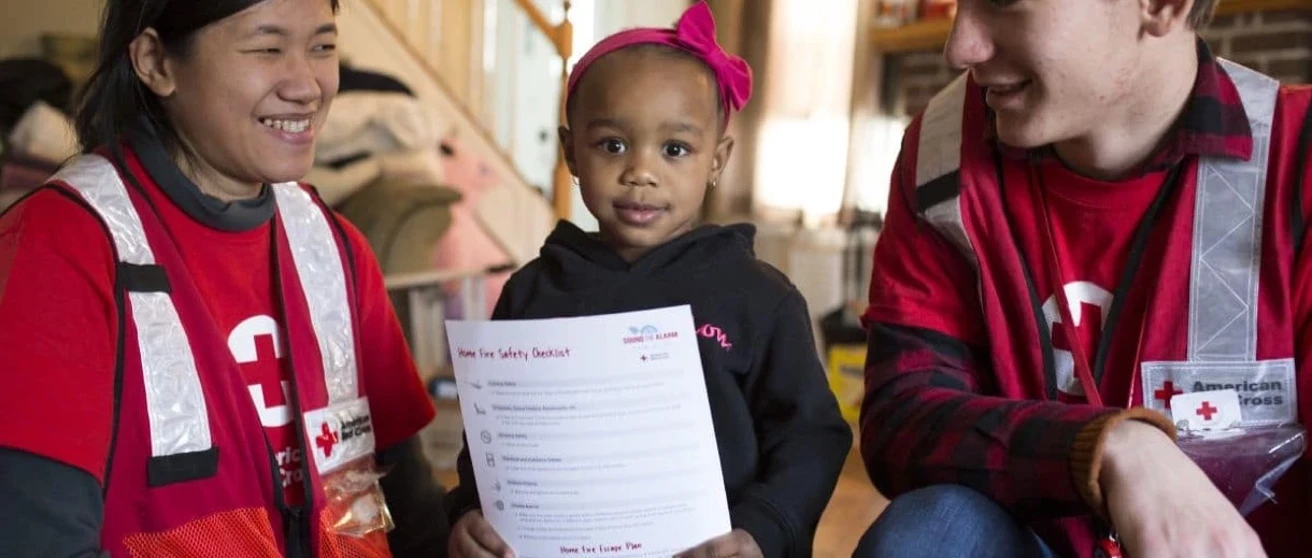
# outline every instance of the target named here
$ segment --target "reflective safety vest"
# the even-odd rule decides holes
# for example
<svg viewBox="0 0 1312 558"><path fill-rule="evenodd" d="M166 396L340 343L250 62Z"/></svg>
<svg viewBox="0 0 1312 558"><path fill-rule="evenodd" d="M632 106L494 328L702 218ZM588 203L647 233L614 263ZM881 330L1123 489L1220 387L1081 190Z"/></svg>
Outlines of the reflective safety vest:
<svg viewBox="0 0 1312 558"><path fill-rule="evenodd" d="M1310 394L1301 394L1296 381L1293 267L1302 224L1299 178L1305 164L1287 164L1301 159L1308 146L1298 144L1303 112L1294 116L1277 81L1226 60L1219 61L1237 88L1252 131L1253 151L1250 159L1186 158L1182 164L1175 202L1163 205L1160 225L1147 244L1150 255L1124 295L1121 320L1113 309L1101 342L1108 343L1106 372L1094 381L1108 406L1142 406L1167 414L1171 395L1228 388L1239 390L1245 426L1291 423L1309 415ZM1035 230L1017 230L1008 214L1006 188L1028 187L1027 162L1005 158L986 137L990 125L982 90L965 74L931 100L922 117L916 142L914 206L918 217L952 244L974 269L998 395L1014 399L1056 400L1058 383L1054 351L1030 262L1021 255L1020 238L1034 239ZM1308 520L1307 472L1301 463L1280 482L1280 510L1269 504L1250 517L1264 538L1275 531L1282 542L1297 536L1296 522ZM1067 533L1079 553L1092 548L1092 534L1068 521L1050 527Z"/></svg>
<svg viewBox="0 0 1312 558"><path fill-rule="evenodd" d="M1164 412L1166 403L1160 398L1141 399L1143 393L1155 390L1169 380L1176 386L1192 386L1201 380L1222 379L1247 375L1294 384L1294 362L1291 354L1280 358L1258 359L1257 351L1260 262L1271 131L1279 85L1274 79L1225 60L1220 61L1238 89L1254 135L1254 155L1248 160L1203 159L1197 164L1186 319L1176 320L1187 327L1187 352L1181 359L1158 355L1142 365L1142 387L1133 391L1146 407ZM962 136L967 78L963 75L932 100L925 112L919 140L919 154L916 168L917 200L920 216L956 245L979 270L976 242L964 221L964 186L982 186L962 179ZM1297 405L1292 397L1283 405L1259 409L1245 421L1249 424L1271 424L1294 420Z"/></svg>
<svg viewBox="0 0 1312 558"><path fill-rule="evenodd" d="M119 168L100 155L82 155L61 169L50 181L71 191L105 226L115 254L118 330L113 437L105 480L105 517L101 545L114 556L261 557L287 556L360 557L391 556L382 533L362 539L334 535L330 527L335 518L325 503L323 480L349 461L373 457L375 448L370 411L357 365L356 323L352 313L354 290L345 240L334 231L328 209L296 182L272 185L278 209L271 233L277 252L277 273L300 425L301 445L312 458L303 460L306 503L293 507L285 502L281 475L238 365L199 294L177 249L131 170Z"/></svg>

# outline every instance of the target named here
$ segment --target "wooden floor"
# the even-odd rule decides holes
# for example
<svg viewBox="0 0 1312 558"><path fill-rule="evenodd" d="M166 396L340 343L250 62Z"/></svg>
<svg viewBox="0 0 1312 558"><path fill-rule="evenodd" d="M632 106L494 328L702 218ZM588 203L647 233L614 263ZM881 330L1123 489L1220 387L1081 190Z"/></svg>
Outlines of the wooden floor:
<svg viewBox="0 0 1312 558"><path fill-rule="evenodd" d="M888 503L877 493L869 481L858 454L854 450L850 455L831 501L822 518L817 532L813 554L817 558L845 558L850 556L861 536ZM437 475L444 486L449 487L456 485L455 471L442 471Z"/></svg>
<svg viewBox="0 0 1312 558"><path fill-rule="evenodd" d="M886 500L872 487L858 453L854 450L849 456L835 491L818 527L814 548L814 557L819 558L845 558L850 556L860 538L887 504Z"/></svg>

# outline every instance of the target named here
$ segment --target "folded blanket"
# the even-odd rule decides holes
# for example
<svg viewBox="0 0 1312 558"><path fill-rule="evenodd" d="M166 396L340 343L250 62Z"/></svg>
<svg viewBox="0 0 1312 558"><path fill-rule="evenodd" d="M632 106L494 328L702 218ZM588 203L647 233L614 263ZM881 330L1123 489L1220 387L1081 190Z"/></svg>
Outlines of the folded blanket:
<svg viewBox="0 0 1312 558"><path fill-rule="evenodd" d="M323 166L314 166L301 181L313 185L328 206L335 206L378 178L381 173L381 166L377 157L366 157L355 161L340 168L335 168Z"/></svg>
<svg viewBox="0 0 1312 558"><path fill-rule="evenodd" d="M337 161L368 155L432 149L436 149L440 138L444 131L441 117L432 109L405 93L359 91L339 94L335 99L316 141L316 164L330 165Z"/></svg>
<svg viewBox="0 0 1312 558"><path fill-rule="evenodd" d="M62 112L42 101L32 103L10 132L8 139L10 150L38 159L61 162L79 153L79 146L71 119Z"/></svg>

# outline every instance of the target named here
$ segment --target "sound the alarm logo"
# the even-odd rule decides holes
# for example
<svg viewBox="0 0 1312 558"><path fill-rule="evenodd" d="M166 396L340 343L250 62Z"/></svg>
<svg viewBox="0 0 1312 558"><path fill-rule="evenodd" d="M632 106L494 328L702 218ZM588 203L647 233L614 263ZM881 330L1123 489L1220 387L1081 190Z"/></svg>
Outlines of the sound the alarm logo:
<svg viewBox="0 0 1312 558"><path fill-rule="evenodd" d="M663 331L651 324L638 327L630 326L622 340L623 346L638 353L639 360L646 363L668 359L670 354L661 348L667 345L679 338L679 333L675 331Z"/></svg>
<svg viewBox="0 0 1312 558"><path fill-rule="evenodd" d="M654 326L648 325L638 327L630 327L623 339L623 345L638 345L651 343L657 341L670 340L678 338L678 331L667 331L663 332Z"/></svg>

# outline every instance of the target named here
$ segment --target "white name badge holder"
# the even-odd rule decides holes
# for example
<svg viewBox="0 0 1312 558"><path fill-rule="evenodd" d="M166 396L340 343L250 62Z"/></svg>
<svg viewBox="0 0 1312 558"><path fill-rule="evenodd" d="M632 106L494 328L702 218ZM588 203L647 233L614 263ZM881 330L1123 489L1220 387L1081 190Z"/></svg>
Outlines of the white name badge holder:
<svg viewBox="0 0 1312 558"><path fill-rule="evenodd" d="M1269 424L1256 424L1251 420L1246 421L1237 391L1232 389L1179 394L1170 399L1171 416L1178 429L1178 445L1207 475L1245 517L1266 502L1276 500L1274 489L1277 482L1303 453L1306 447L1306 431L1302 425L1288 421Z"/></svg>

